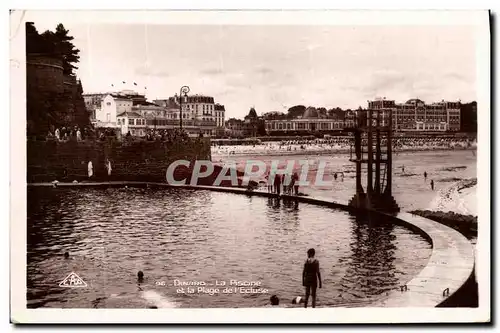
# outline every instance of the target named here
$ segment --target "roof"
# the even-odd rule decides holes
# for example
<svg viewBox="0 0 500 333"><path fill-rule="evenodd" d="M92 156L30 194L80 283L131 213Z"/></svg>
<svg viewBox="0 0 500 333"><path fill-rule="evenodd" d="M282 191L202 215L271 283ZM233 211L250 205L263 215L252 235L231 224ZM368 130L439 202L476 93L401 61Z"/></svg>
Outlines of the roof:
<svg viewBox="0 0 500 333"><path fill-rule="evenodd" d="M424 101L421 100L417 98L415 99L411 99L406 102L406 104L411 104L424 103L425 105Z"/></svg>
<svg viewBox="0 0 500 333"><path fill-rule="evenodd" d="M131 99L125 96L113 94L111 94L109 95L115 99L124 100L130 100L131 102Z"/></svg>
<svg viewBox="0 0 500 333"><path fill-rule="evenodd" d="M134 101L133 102L133 106L156 106L160 107L160 106L154 103L146 101L140 100L136 100Z"/></svg>
<svg viewBox="0 0 500 333"><path fill-rule="evenodd" d="M157 99L152 101L156 104L156 105L168 108L179 108L179 103L175 102L173 98L172 97L168 99Z"/></svg>
<svg viewBox="0 0 500 333"><path fill-rule="evenodd" d="M137 118L144 118L141 115L135 112L124 112L116 116L118 117L122 117Z"/></svg>

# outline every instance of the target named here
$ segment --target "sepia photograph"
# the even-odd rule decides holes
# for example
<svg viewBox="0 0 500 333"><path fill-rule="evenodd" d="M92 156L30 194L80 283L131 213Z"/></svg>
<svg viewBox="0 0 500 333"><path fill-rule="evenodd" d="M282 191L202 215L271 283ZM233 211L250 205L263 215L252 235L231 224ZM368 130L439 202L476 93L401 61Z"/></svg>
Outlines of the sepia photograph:
<svg viewBox="0 0 500 333"><path fill-rule="evenodd" d="M490 15L489 11L174 11L10 10L11 185L11 323L441 323L490 321Z"/></svg>

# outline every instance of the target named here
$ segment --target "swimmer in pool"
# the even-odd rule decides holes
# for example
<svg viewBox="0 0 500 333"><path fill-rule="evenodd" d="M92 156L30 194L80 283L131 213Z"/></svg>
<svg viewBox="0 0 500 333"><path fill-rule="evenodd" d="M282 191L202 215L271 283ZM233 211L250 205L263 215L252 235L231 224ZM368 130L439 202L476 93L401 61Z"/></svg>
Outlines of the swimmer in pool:
<svg viewBox="0 0 500 333"><path fill-rule="evenodd" d="M270 297L270 301L272 306L278 306L279 304L279 298L275 295L274 295Z"/></svg>

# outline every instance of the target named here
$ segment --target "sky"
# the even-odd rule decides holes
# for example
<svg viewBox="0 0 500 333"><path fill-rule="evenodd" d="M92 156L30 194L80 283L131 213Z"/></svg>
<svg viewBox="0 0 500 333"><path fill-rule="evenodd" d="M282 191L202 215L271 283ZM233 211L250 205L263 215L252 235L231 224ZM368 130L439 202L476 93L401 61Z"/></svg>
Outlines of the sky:
<svg viewBox="0 0 500 333"><path fill-rule="evenodd" d="M253 106L259 115L271 111L285 111L292 106L299 105L332 108L355 108L367 105L367 101L381 96L401 102L417 97L429 103L444 100L476 100L476 32L471 26L461 25L377 26L361 25L189 25L167 24L106 24L80 20L75 22L67 15L44 15L38 12L25 18L35 23L39 33L49 29L53 30L60 21L74 38L73 42L80 51L80 61L77 72L86 93L103 92L119 89L132 89L145 94L149 100L167 98L179 92L180 86L189 85L190 93L214 96L215 102L225 105L227 118L243 118Z"/></svg>

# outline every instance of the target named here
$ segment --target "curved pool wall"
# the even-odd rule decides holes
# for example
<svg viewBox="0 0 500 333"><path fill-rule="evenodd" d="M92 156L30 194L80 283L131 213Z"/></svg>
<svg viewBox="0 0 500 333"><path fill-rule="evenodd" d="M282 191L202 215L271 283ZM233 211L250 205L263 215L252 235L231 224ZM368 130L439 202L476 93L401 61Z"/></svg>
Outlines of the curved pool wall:
<svg viewBox="0 0 500 333"><path fill-rule="evenodd" d="M429 241L432 247L432 252L427 264L422 271L405 285L372 303L373 307L436 307L445 303L449 298L457 293L473 273L474 265L474 252L472 244L462 235L458 231L428 219L408 213L403 212L392 215L374 211L361 211L348 206L347 202L333 201L309 197L281 195L280 198L345 210L355 214L362 213L367 213L380 218L389 219L394 223L405 227L419 234ZM240 188L195 185L172 185L164 183L126 181L128 182L99 182L77 183L58 183L57 187L122 187L126 186L137 187L175 187L187 189L209 190L214 191L265 197L276 197L278 195L260 191L250 191ZM29 183L28 187L54 187L53 183Z"/></svg>

